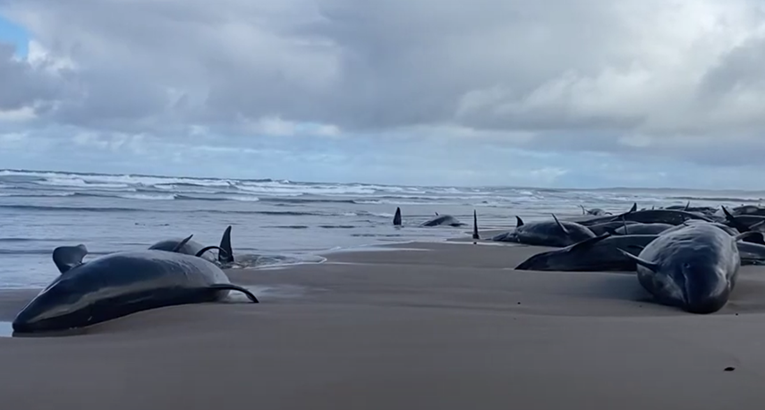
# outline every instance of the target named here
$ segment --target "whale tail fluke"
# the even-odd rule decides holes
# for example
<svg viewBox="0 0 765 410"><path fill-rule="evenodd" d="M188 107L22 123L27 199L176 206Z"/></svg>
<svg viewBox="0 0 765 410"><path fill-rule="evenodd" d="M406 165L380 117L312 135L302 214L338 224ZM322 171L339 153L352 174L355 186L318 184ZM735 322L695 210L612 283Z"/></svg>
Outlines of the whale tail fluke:
<svg viewBox="0 0 765 410"><path fill-rule="evenodd" d="M221 239L220 246L218 247L219 251L218 256L218 261L222 263L230 263L234 262L234 258L233 253L231 242L231 232L233 226L229 225L224 232Z"/></svg>
<svg viewBox="0 0 765 410"><path fill-rule="evenodd" d="M397 207L393 220L393 225L396 226L401 226L402 219L401 216L401 212L400 207Z"/></svg>
<svg viewBox="0 0 765 410"><path fill-rule="evenodd" d="M477 240L481 239L480 238L478 231L477 220L477 214L476 210L474 210L473 221L473 230L472 239Z"/></svg>
<svg viewBox="0 0 765 410"><path fill-rule="evenodd" d="M84 244L80 244L76 246L61 246L54 249L52 256L54 263L62 274L76 266L82 264L83 258L87 255L88 251Z"/></svg>

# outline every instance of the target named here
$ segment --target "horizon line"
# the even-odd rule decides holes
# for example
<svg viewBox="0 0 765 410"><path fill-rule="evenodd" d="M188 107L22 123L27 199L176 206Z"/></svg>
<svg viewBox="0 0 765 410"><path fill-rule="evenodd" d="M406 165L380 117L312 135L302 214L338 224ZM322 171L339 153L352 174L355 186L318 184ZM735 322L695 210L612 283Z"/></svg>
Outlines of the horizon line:
<svg viewBox="0 0 765 410"><path fill-rule="evenodd" d="M472 188L492 188L542 190L592 191L625 190L686 191L743 192L748 192L752 193L765 192L765 190L739 189L710 189L666 187L634 187L622 186L587 188L518 186L508 185L476 185L472 186L460 185L415 185L382 183L360 182L312 181L293 180L286 178L244 178L222 177L203 177L183 175L159 174L124 173L90 172L46 169L30 169L0 168L0 172L6 171L13 172L50 173L81 175L154 177L165 178L175 178L222 180L226 179L243 181L264 180L268 179L274 181L283 180L303 184L315 184L320 183L349 185L353 184L364 185L374 185L394 187L419 187Z"/></svg>

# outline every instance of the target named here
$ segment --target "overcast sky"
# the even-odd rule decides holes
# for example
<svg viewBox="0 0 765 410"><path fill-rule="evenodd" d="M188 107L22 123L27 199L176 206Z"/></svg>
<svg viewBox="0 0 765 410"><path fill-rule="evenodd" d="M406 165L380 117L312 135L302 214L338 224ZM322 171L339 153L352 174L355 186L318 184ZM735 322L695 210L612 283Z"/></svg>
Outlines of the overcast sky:
<svg viewBox="0 0 765 410"><path fill-rule="evenodd" d="M0 0L0 168L50 169L75 171L264 178L324 181L456 185L512 185L564 187L641 186L720 188L763 188L765 171L765 9L761 0L458 0Z"/></svg>

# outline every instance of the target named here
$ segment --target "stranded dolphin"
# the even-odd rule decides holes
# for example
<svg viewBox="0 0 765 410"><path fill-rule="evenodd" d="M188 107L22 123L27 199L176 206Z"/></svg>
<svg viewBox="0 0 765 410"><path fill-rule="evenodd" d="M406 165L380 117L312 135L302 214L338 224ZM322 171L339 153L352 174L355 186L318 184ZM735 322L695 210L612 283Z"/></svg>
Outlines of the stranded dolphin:
<svg viewBox="0 0 765 410"><path fill-rule="evenodd" d="M152 245L147 249L154 250L174 251L190 255L197 255L201 253L201 257L215 263L216 259L206 251L217 248L219 250L217 260L218 264L230 263L234 262L230 236L232 227L228 225L222 236L219 247L205 247L197 242L189 239L170 239L161 241ZM178 245L183 243L179 249ZM205 252L200 251L205 250Z"/></svg>
<svg viewBox="0 0 765 410"><path fill-rule="evenodd" d="M497 235L492 238L493 241L514 242L529 245L560 247L568 246L586 239L595 237L595 235L590 229L575 222L567 221L559 221L553 213L553 220L536 221L525 224L521 218L516 216L517 222L515 230Z"/></svg>
<svg viewBox="0 0 765 410"><path fill-rule="evenodd" d="M217 301L226 297L231 290L242 292L253 302L258 303L257 299L249 290L230 283L225 273L216 265L203 258L181 253L158 250L147 250L111 253L85 262L81 261L88 252L83 244L76 246L64 246L56 248L53 253L53 259L61 274L24 307L17 315L12 324L14 331L22 333L43 331L62 330L87 326L146 310L167 306Z"/></svg>
<svg viewBox="0 0 765 410"><path fill-rule="evenodd" d="M539 253L530 257L514 269L518 270L549 271L628 271L635 272L637 263L632 259L624 256L619 249L625 249L635 255L639 254L646 245L656 239L657 235L618 235L612 236L607 233L596 237L587 239L567 247Z"/></svg>
<svg viewBox="0 0 765 410"><path fill-rule="evenodd" d="M706 314L718 311L726 304L735 286L741 262L735 238L723 230L710 224L697 223L660 235L643 249L637 256L622 249L622 253L636 262L639 283L660 303L678 307L691 313Z"/></svg>

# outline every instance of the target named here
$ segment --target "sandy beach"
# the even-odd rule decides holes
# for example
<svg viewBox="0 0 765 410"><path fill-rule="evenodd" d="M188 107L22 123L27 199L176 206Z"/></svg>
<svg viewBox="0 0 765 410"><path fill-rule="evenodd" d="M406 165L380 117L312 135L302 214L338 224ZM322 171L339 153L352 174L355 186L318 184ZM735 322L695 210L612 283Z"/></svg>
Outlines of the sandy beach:
<svg viewBox="0 0 765 410"><path fill-rule="evenodd" d="M252 408L267 409L560 409L628 409L667 408L684 409L761 408L765 393L761 388L765 373L765 268L745 267L731 301L722 311L711 315L694 315L652 303L631 273L515 272L511 267L542 248L457 241L435 243L412 243L375 250L328 254L327 262L276 269L227 271L232 281L259 290L260 305L241 302L178 306L143 312L91 327L84 334L58 337L0 337L3 377L0 394L6 407L16 409L168 409ZM8 321L38 291L6 291L0 294L0 320Z"/></svg>

